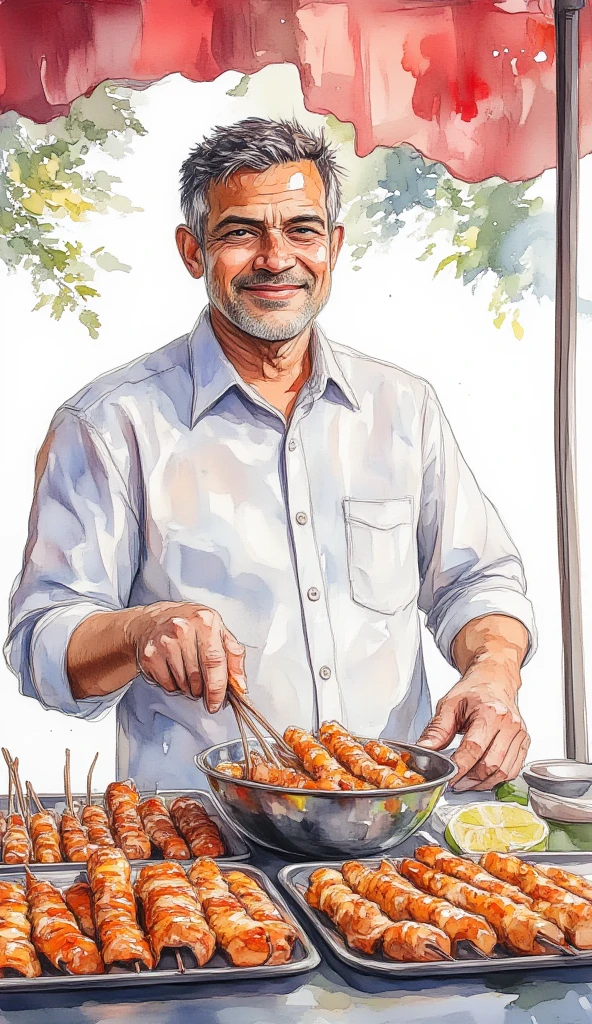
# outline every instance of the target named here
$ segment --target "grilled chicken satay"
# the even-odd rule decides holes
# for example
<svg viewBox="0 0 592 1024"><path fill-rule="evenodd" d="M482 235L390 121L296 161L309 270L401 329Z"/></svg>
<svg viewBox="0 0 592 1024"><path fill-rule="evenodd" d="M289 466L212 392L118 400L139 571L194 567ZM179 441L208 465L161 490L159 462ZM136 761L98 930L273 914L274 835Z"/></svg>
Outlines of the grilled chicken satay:
<svg viewBox="0 0 592 1024"><path fill-rule="evenodd" d="M540 865L538 868L539 872L547 877L557 885L575 895L592 902L592 882L585 878L572 872L557 867Z"/></svg>
<svg viewBox="0 0 592 1024"><path fill-rule="evenodd" d="M533 900L516 885L511 885L494 876L472 861L451 854L443 848L436 846L429 845L415 848L415 859L436 870L452 876L485 891L507 897L515 903L533 908Z"/></svg>
<svg viewBox="0 0 592 1024"><path fill-rule="evenodd" d="M244 766L236 762L228 762L221 762L216 765L216 770L237 779L244 779L245 776L244 771Z"/></svg>
<svg viewBox="0 0 592 1024"><path fill-rule="evenodd" d="M480 862L485 869L504 881L516 885L534 900L534 909L563 930L569 939L578 949L592 949L592 905L582 898L571 893L557 885L531 865L512 855L493 853L483 855Z"/></svg>
<svg viewBox="0 0 592 1024"><path fill-rule="evenodd" d="M467 941L489 956L497 942L496 934L482 918L453 905L445 900L418 890L399 875L387 862L383 862L378 870L371 869L358 862L350 861L343 865L342 871L347 884L356 892L370 901L375 902L388 917L395 921L411 919L423 923L428 923L439 928L447 935L454 947L458 942Z"/></svg>
<svg viewBox="0 0 592 1024"><path fill-rule="evenodd" d="M55 816L44 808L30 782L26 781L26 788L30 800L38 807L38 811L30 815L29 830L33 852L33 861L40 863L59 863L63 860L61 851L59 831Z"/></svg>
<svg viewBox="0 0 592 1024"><path fill-rule="evenodd" d="M313 736L302 729L290 726L283 735L286 742L301 760L307 772L317 781L323 781L323 788L338 790L344 790L367 789L371 788L368 784L349 773L328 751L324 746L316 741Z"/></svg>
<svg viewBox="0 0 592 1024"><path fill-rule="evenodd" d="M305 898L310 906L320 910L329 917L344 937L349 946L369 954L375 953L381 946L386 955L396 960L413 961L430 961L442 959L450 955L450 940L441 930L430 925L407 921L394 923L382 913L376 904L355 893L346 885L341 872L328 868L319 868L311 874Z"/></svg>
<svg viewBox="0 0 592 1024"><path fill-rule="evenodd" d="M404 859L400 868L402 874L420 888L446 899L457 906L483 917L491 926L501 942L513 951L522 954L547 954L547 948L536 940L540 937L545 938L558 945L566 945L562 931L554 924L541 915L498 894L490 894L445 874L438 872L415 860Z"/></svg>
<svg viewBox="0 0 592 1024"><path fill-rule="evenodd" d="M320 729L320 739L334 757L350 771L356 777L362 779L375 788L382 789L394 789L401 788L405 784L401 777L391 768L387 766L382 766L375 762L365 750L343 726L336 722L324 722Z"/></svg>
<svg viewBox="0 0 592 1024"><path fill-rule="evenodd" d="M85 863L89 855L89 843L86 829L82 826L74 813L67 808L62 812L60 825L61 841L66 860L75 863Z"/></svg>
<svg viewBox="0 0 592 1024"><path fill-rule="evenodd" d="M290 788L307 789L314 789L318 788L314 780L293 768L285 767L279 767L266 760L256 751L251 751L250 755L251 765L251 780L271 785Z"/></svg>
<svg viewBox="0 0 592 1024"><path fill-rule="evenodd" d="M84 881L76 882L66 890L64 894L64 898L67 906L74 915L83 934L93 939L96 939L96 930L94 920L92 897L92 892L89 884Z"/></svg>
<svg viewBox="0 0 592 1024"><path fill-rule="evenodd" d="M170 814L177 829L189 846L192 856L220 857L224 855L225 851L224 841L216 824L209 817L201 804L194 797L183 796L175 798L170 807Z"/></svg>
<svg viewBox="0 0 592 1024"><path fill-rule="evenodd" d="M190 851L185 841L178 833L166 805L157 797L151 797L138 804L138 812L145 831L153 844L162 851L163 855L166 859L186 860L190 858Z"/></svg>
<svg viewBox="0 0 592 1024"><path fill-rule="evenodd" d="M2 840L7 829L7 822L6 818L4 814L0 812L0 844Z"/></svg>
<svg viewBox="0 0 592 1024"><path fill-rule="evenodd" d="M142 903L146 928L156 964L160 959L164 948L179 949L186 947L191 950L200 966L208 962L215 952L216 938L206 921L195 890L181 866L175 863L165 861L144 866L139 873L135 885L135 891Z"/></svg>
<svg viewBox="0 0 592 1024"><path fill-rule="evenodd" d="M209 926L215 934L217 942L226 953L235 966L257 966L267 962L272 952L264 926L251 918L236 897L231 892L215 861L205 857L194 862L188 872L190 881L195 887Z"/></svg>
<svg viewBox="0 0 592 1024"><path fill-rule="evenodd" d="M29 863L31 854L31 846L25 822L22 816L16 812L8 814L7 821L7 827L2 844L2 859L5 864L22 864Z"/></svg>
<svg viewBox="0 0 592 1024"><path fill-rule="evenodd" d="M96 944L92 939L82 933L74 916L68 908L60 892L48 882L36 880L28 871L26 887L34 946L58 969L64 968L70 973L75 975L104 974L104 966Z"/></svg>
<svg viewBox="0 0 592 1024"><path fill-rule="evenodd" d="M227 873L224 877L230 891L241 903L251 918L260 923L264 926L271 949L271 956L267 962L271 965L283 964L289 962L297 934L293 926L285 920L279 910L267 894L252 877L238 870Z"/></svg>
<svg viewBox="0 0 592 1024"><path fill-rule="evenodd" d="M144 830L138 813L139 795L133 780L110 783L106 791L105 798L111 817L112 830L117 843L130 860L145 859L150 858L152 850L150 839Z"/></svg>
<svg viewBox="0 0 592 1024"><path fill-rule="evenodd" d="M86 829L89 843L93 846L99 846L115 847L115 842L110 830L108 817L105 811L101 806L93 804L87 804L83 807L81 815L82 826Z"/></svg>
<svg viewBox="0 0 592 1024"><path fill-rule="evenodd" d="M371 758L380 765L391 768L395 773L401 777L405 785L416 785L425 782L425 777L409 768L408 763L411 755L406 752L399 753L390 747L378 740L371 740L364 745L364 749Z"/></svg>
<svg viewBox="0 0 592 1024"><path fill-rule="evenodd" d="M28 978L40 977L42 970L35 949L31 941L31 926L28 916L28 906L23 887L20 883L0 881L0 972L11 969Z"/></svg>
<svg viewBox="0 0 592 1024"><path fill-rule="evenodd" d="M148 969L154 967L154 959L149 945L138 924L135 899L131 881L131 868L125 854L117 848L100 847L92 853L88 861L87 870L93 898L94 917L104 963L142 961Z"/></svg>

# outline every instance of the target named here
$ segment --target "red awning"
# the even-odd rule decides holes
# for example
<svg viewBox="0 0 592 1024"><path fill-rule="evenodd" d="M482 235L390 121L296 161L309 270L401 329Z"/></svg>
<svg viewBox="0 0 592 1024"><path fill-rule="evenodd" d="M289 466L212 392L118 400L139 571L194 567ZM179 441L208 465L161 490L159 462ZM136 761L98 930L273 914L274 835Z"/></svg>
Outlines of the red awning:
<svg viewBox="0 0 592 1024"><path fill-rule="evenodd" d="M465 180L480 180L494 174L514 180L526 179L555 164L555 40L552 8L547 0L454 0L445 4L437 0L191 0L4 0L0 5L0 110L14 110L40 123L67 112L70 102L105 80L153 81L176 72L196 81L210 81L229 69L250 74L271 63L291 62L299 69L307 108L317 113L331 113L356 127L358 152L363 156L378 145L393 146L406 141ZM581 14L580 79L581 153L592 152L592 12L589 2Z"/></svg>

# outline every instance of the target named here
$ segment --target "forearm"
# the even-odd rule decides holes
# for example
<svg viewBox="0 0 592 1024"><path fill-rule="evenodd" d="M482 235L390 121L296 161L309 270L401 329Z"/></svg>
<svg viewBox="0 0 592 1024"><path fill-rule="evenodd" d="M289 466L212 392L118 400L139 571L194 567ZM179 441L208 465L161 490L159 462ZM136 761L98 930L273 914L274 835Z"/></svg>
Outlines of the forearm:
<svg viewBox="0 0 592 1024"><path fill-rule="evenodd" d="M126 685L138 674L136 649L133 637L133 627L144 608L130 608L111 612L100 612L83 620L72 633L66 655L66 668L72 694L76 700L92 697L104 697Z"/></svg>
<svg viewBox="0 0 592 1024"><path fill-rule="evenodd" d="M452 645L452 654L456 665L463 676L469 667L486 661L491 664L497 662L500 666L510 670L503 673L504 677L515 683L514 694L520 686L520 669L528 651L529 637L526 628L519 620L507 615L493 614L471 620L459 631Z"/></svg>

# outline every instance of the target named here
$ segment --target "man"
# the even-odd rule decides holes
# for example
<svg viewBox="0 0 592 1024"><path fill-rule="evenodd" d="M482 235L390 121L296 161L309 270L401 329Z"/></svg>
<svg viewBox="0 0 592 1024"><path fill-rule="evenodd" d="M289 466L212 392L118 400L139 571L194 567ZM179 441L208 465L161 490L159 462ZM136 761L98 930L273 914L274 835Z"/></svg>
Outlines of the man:
<svg viewBox="0 0 592 1024"><path fill-rule="evenodd" d="M430 386L402 370L326 340L315 320L329 296L331 277L342 243L339 177L334 154L322 138L296 124L252 118L214 133L191 152L182 169L183 225L176 230L179 253L193 278L204 278L210 304L190 334L95 381L59 409L39 456L29 539L13 598L8 656L24 693L71 715L93 720L118 705L118 776L132 775L141 788L194 785L198 780L192 757L200 749L238 734L225 694L228 678L249 689L253 701L276 726L316 727L321 720L337 719L359 734L414 740L438 749L464 734L457 754L458 788L486 789L519 772L529 741L516 704L522 662L534 647L534 628L519 558L494 509L475 485ZM421 650L418 608L422 611L441 651L462 676L431 715Z"/></svg>

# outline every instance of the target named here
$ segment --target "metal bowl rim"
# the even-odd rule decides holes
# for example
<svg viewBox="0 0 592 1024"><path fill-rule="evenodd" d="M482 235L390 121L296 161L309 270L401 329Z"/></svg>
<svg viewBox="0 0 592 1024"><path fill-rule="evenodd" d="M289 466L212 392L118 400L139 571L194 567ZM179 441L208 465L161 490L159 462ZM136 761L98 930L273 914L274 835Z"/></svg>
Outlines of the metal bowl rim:
<svg viewBox="0 0 592 1024"><path fill-rule="evenodd" d="M212 745L194 757L195 765L209 777L212 776L221 782L232 782L263 792L311 797L348 799L373 798L391 798L401 793L405 794L432 790L438 786L447 784L457 773L457 766L448 756L438 751L433 751L420 745L398 741L380 740L393 749L399 747L406 751L422 755L435 754L449 764L449 771L439 778L411 786L405 786L394 789L342 790L337 791L327 790L314 790L274 786L250 780L240 780L216 770L205 763L206 756L233 743L241 743L239 738ZM354 737L365 742L369 742L369 738Z"/></svg>

